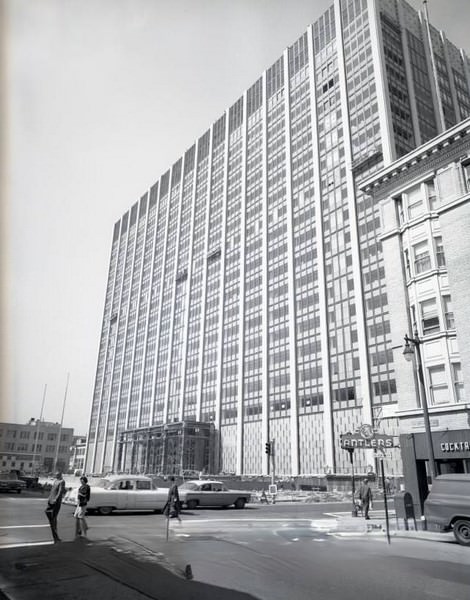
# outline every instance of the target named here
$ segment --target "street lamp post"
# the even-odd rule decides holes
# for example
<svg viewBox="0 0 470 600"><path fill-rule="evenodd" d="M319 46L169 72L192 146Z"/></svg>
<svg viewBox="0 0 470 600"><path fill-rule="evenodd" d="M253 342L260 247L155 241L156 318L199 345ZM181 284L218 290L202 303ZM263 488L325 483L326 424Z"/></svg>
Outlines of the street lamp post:
<svg viewBox="0 0 470 600"><path fill-rule="evenodd" d="M355 500L355 483L354 460L354 448L347 448L350 456L351 470L351 477L352 499L352 517L358 517L358 511Z"/></svg>
<svg viewBox="0 0 470 600"><path fill-rule="evenodd" d="M427 445L428 455L431 476L433 480L437 474L432 439L426 392L424 378L420 346L422 343L417 332L416 329L412 338L405 334L404 338L405 342L405 346L403 352L406 360L411 360L414 355L416 355L417 367L423 413L424 426Z"/></svg>

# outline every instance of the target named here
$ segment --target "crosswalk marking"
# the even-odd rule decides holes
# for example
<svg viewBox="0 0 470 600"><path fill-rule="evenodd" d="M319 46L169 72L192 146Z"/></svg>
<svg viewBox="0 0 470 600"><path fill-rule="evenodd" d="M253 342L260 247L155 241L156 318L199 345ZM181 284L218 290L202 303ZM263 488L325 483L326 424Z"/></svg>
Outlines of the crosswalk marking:
<svg viewBox="0 0 470 600"><path fill-rule="evenodd" d="M35 524L31 525L18 525L0 526L0 529L13 529L32 528L38 528L49 527L49 525L47 524Z"/></svg>
<svg viewBox="0 0 470 600"><path fill-rule="evenodd" d="M55 542L51 541L44 541L40 542L29 542L10 544L0 544L0 549L17 548L33 546L51 545Z"/></svg>

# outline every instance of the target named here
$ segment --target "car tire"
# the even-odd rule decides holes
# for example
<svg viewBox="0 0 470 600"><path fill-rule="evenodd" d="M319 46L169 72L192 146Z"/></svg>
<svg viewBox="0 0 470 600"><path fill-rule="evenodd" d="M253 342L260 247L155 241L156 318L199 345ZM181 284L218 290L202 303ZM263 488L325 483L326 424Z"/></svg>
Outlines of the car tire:
<svg viewBox="0 0 470 600"><path fill-rule="evenodd" d="M197 508L198 504L198 501L194 499L192 499L187 502L187 507L189 510L193 510L193 509Z"/></svg>
<svg viewBox="0 0 470 600"><path fill-rule="evenodd" d="M236 509L243 509L245 506L246 502L245 498L239 498L235 501L234 505Z"/></svg>
<svg viewBox="0 0 470 600"><path fill-rule="evenodd" d="M100 515L106 516L111 514L113 510L113 507L107 506L101 506L103 507L99 507L97 510Z"/></svg>
<svg viewBox="0 0 470 600"><path fill-rule="evenodd" d="M457 542L462 545L466 546L470 546L470 520L464 519L459 519L453 523L453 528L454 536Z"/></svg>

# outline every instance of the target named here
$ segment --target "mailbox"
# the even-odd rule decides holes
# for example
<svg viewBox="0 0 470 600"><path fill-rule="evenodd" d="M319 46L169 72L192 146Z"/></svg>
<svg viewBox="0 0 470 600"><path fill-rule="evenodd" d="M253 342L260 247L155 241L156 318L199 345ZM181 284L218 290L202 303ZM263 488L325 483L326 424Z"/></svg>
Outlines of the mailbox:
<svg viewBox="0 0 470 600"><path fill-rule="evenodd" d="M413 519L415 528L416 530L416 522L414 509L413 500L411 493L405 491L401 491L394 495L394 502L396 518L398 524L398 519L404 519L405 529L408 530L408 519Z"/></svg>

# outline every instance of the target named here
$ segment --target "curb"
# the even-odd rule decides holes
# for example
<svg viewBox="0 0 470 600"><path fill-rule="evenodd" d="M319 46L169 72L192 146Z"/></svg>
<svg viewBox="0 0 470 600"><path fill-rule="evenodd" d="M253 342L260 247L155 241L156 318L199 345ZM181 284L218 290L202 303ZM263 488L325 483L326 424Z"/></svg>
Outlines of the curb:
<svg viewBox="0 0 470 600"><path fill-rule="evenodd" d="M432 532L421 530L399 530L393 529L389 531L390 537L409 539L415 539L424 541L428 541L440 543L457 543L451 531L442 533L436 532ZM385 525L380 528L379 527L366 531L362 531L358 530L354 531L340 531L332 532L331 535L344 538L365 537L385 537L387 536Z"/></svg>

